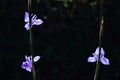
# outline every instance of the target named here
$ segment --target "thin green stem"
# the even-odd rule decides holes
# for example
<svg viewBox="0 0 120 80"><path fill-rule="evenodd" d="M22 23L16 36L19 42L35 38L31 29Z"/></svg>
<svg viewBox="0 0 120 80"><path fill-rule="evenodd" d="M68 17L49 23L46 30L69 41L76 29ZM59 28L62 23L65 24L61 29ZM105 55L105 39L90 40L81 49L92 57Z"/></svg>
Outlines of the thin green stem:
<svg viewBox="0 0 120 80"><path fill-rule="evenodd" d="M97 60L96 66L94 78L94 80L97 80L98 79L98 75L100 66L99 67L99 62Z"/></svg>
<svg viewBox="0 0 120 80"><path fill-rule="evenodd" d="M100 25L99 38L99 52L98 59L96 63L96 67L94 76L94 80L98 80L98 76L100 67L99 61L100 63L100 58L101 48L102 42L103 28L104 19L103 14L103 0L100 0Z"/></svg>
<svg viewBox="0 0 120 80"><path fill-rule="evenodd" d="M30 34L29 38L30 44L30 50L32 57L32 68L33 76L33 80L37 80L36 79L35 66L33 61L34 53L33 49L34 51L33 46L33 41L32 28L32 24L31 17L32 19L31 14L31 9L32 1L30 0L28 0L28 6L29 18L29 24L30 28L29 32Z"/></svg>
<svg viewBox="0 0 120 80"><path fill-rule="evenodd" d="M95 71L94 80L98 80L98 77L100 66L99 64L100 60L101 47L102 41L103 29L103 17L102 17L100 26L99 39L99 52L98 59L96 63L96 67Z"/></svg>

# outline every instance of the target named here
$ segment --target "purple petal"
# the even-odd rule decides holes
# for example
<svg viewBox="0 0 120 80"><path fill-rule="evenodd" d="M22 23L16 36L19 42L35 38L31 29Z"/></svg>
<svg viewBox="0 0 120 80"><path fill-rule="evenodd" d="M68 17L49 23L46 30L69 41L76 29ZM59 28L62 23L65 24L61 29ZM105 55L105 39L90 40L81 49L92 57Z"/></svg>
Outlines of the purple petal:
<svg viewBox="0 0 120 80"><path fill-rule="evenodd" d="M96 60L96 58L94 57L89 57L88 60L88 62L95 62Z"/></svg>
<svg viewBox="0 0 120 80"><path fill-rule="evenodd" d="M27 62L23 62L22 67L21 65L22 68L27 70L27 71L31 72L32 66L32 62L26 61Z"/></svg>
<svg viewBox="0 0 120 80"><path fill-rule="evenodd" d="M28 56L27 60L32 62L32 56Z"/></svg>
<svg viewBox="0 0 120 80"><path fill-rule="evenodd" d="M36 20L37 16L35 15L34 15L31 20L33 21Z"/></svg>
<svg viewBox="0 0 120 80"><path fill-rule="evenodd" d="M23 63L21 67L24 69L26 68L27 64L28 63L24 62Z"/></svg>
<svg viewBox="0 0 120 80"><path fill-rule="evenodd" d="M101 48L101 52L100 57L104 57L105 52L104 52L103 48Z"/></svg>
<svg viewBox="0 0 120 80"><path fill-rule="evenodd" d="M25 55L25 59L27 60L27 55Z"/></svg>
<svg viewBox="0 0 120 80"><path fill-rule="evenodd" d="M34 62L37 62L40 58L40 56L35 56L34 58Z"/></svg>
<svg viewBox="0 0 120 80"><path fill-rule="evenodd" d="M31 68L32 68L32 61L26 61L27 65Z"/></svg>
<svg viewBox="0 0 120 80"><path fill-rule="evenodd" d="M26 23L25 27L27 31L28 30L30 29L29 24L30 23Z"/></svg>
<svg viewBox="0 0 120 80"><path fill-rule="evenodd" d="M97 49L95 51L94 56L100 55L99 54L99 47L97 47Z"/></svg>
<svg viewBox="0 0 120 80"><path fill-rule="evenodd" d="M44 22L40 19L36 19L34 20L32 25L40 25Z"/></svg>
<svg viewBox="0 0 120 80"><path fill-rule="evenodd" d="M25 54L25 59L26 61L22 63L21 67L24 69L25 69L30 72L32 71L32 56L26 56Z"/></svg>
<svg viewBox="0 0 120 80"><path fill-rule="evenodd" d="M25 22L29 22L29 13L27 12L25 12L24 20Z"/></svg>
<svg viewBox="0 0 120 80"><path fill-rule="evenodd" d="M30 72L32 71L32 68L28 67L25 69Z"/></svg>
<svg viewBox="0 0 120 80"><path fill-rule="evenodd" d="M95 50L94 56L96 56L96 58L99 54L99 47L97 47L96 52ZM105 52L104 51L102 47L101 46L101 50L100 57L103 57Z"/></svg>
<svg viewBox="0 0 120 80"><path fill-rule="evenodd" d="M105 65L110 65L109 61L110 60L104 57L101 57L100 59L101 63L103 63Z"/></svg>

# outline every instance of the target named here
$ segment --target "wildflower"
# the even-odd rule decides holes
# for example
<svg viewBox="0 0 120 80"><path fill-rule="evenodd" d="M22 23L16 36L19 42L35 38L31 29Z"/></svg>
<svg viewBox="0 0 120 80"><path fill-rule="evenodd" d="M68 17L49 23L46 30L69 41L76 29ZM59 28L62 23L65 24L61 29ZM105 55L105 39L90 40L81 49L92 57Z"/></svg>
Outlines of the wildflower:
<svg viewBox="0 0 120 80"><path fill-rule="evenodd" d="M37 19L37 16L32 14L31 17L32 15L31 21L31 25L39 25L43 23L44 22L40 19ZM25 26L26 30L29 30L30 28L29 17L29 13L27 12L25 12L24 21L26 22Z"/></svg>
<svg viewBox="0 0 120 80"><path fill-rule="evenodd" d="M20 66L24 69L25 69L30 72L32 71L32 56L28 56L28 58L25 54L25 57L26 61L22 63L22 66ZM35 62L37 62L40 58L40 56L35 56L33 60Z"/></svg>
<svg viewBox="0 0 120 80"><path fill-rule="evenodd" d="M100 55L100 62L105 65L109 65L110 63L109 64L109 59L105 58L104 56L105 52L104 52L103 48L101 48ZM90 57L88 58L88 62L94 62L98 61L99 51L99 47L98 47L95 52L94 54L93 52L93 57Z"/></svg>

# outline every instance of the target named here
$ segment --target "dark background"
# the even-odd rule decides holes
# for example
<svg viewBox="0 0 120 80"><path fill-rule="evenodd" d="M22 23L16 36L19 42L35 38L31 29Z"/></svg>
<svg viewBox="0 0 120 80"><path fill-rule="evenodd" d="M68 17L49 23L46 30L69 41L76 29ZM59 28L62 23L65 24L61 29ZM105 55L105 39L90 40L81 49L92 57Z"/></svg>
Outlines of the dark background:
<svg viewBox="0 0 120 80"><path fill-rule="evenodd" d="M37 62L35 64L38 71L37 76L38 80L93 80L94 73L95 69L95 63L88 63L87 58L92 55L92 54L98 46L99 23L99 12L100 14L99 3L95 0L67 0L63 1L53 0L33 0L32 8L32 12L37 14L38 18L42 19L44 22L42 25L33 27L33 37L34 49L35 55L40 55L41 59ZM24 55L30 55L29 46L29 32L24 27L25 24L24 19L24 12L27 11L27 0L1 0L0 3L0 70L0 80L32 80L32 74L25 70L21 68L21 65L24 60ZM101 64L99 76L99 80L120 80L120 0L104 0L104 34L103 38L102 45L105 51L105 55L110 61L110 66L105 66Z"/></svg>

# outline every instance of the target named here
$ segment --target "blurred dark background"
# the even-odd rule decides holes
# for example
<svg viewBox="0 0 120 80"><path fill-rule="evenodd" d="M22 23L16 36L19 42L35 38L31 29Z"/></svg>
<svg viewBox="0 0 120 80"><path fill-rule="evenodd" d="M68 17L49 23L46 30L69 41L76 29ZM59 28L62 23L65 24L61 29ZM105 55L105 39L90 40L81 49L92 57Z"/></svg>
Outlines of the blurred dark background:
<svg viewBox="0 0 120 80"><path fill-rule="evenodd" d="M42 25L33 27L33 37L34 49L35 55L40 55L41 59L37 62L35 64L38 71L37 76L38 80L93 80L94 73L95 69L95 63L88 63L87 58L92 55L92 54L98 46L99 23L99 19L100 19L99 15L100 11L99 6L99 1L95 0L40 0L33 0L32 7L32 12L37 14L38 18L42 19L44 22ZM25 61L24 55L30 55L29 48L29 32L24 27L25 24L24 19L24 12L27 11L27 0L1 0L0 3L0 59L0 80L32 80L32 74L21 68L22 61ZM104 0L104 35L102 45L105 51L105 57L109 58L110 62L110 66L104 66L102 63L101 66L99 76L99 80L120 80L120 0Z"/></svg>

